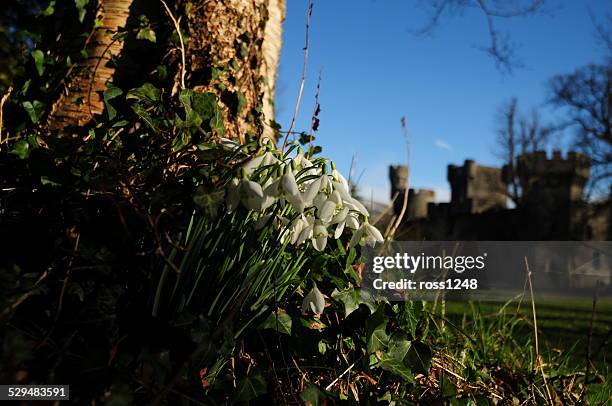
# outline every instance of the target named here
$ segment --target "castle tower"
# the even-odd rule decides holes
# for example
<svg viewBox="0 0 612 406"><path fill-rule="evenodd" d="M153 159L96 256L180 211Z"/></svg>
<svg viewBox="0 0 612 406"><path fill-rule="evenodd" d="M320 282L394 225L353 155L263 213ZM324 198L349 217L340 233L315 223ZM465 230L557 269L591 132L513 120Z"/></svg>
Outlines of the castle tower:
<svg viewBox="0 0 612 406"><path fill-rule="evenodd" d="M480 213L491 209L502 208L506 208L506 186L502 178L502 172L500 168L481 166L472 160L465 160L464 166L448 165L447 177L451 187L451 195L450 212L456 214L463 214Z"/></svg>
<svg viewBox="0 0 612 406"><path fill-rule="evenodd" d="M416 219L420 219L428 217L428 207L429 203L434 203L436 199L435 191L427 189L422 189L416 190L410 187L408 198L408 205L407 218L410 220Z"/></svg>
<svg viewBox="0 0 612 406"><path fill-rule="evenodd" d="M570 151L564 159L559 151L554 151L551 159L548 159L545 151L537 151L532 153L520 155L517 159L517 173L522 193L522 205L532 219L531 224L538 226L540 233L545 232L542 238L563 240L570 239L582 239L585 231L580 228L586 225L580 215L585 204L583 197L584 186L588 181L590 174L590 159L585 155Z"/></svg>
<svg viewBox="0 0 612 406"><path fill-rule="evenodd" d="M402 209L405 194L407 193L409 170L408 166L400 165L395 166L389 166L389 177L391 185L391 193L390 198L394 199L393 204L394 214L399 215Z"/></svg>

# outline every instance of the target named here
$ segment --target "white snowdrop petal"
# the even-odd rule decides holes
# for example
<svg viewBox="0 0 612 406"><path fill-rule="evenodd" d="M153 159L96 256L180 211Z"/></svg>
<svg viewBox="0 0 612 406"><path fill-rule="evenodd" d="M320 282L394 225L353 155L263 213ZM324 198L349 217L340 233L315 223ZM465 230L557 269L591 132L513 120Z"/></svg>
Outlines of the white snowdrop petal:
<svg viewBox="0 0 612 406"><path fill-rule="evenodd" d="M337 239L341 236L345 227L346 223L344 221L337 224L334 234L334 238Z"/></svg>
<svg viewBox="0 0 612 406"><path fill-rule="evenodd" d="M298 213L303 213L304 210L306 206L305 202L304 202L299 194L297 195L291 195L285 196L285 197Z"/></svg>
<svg viewBox="0 0 612 406"><path fill-rule="evenodd" d="M375 239L375 241L381 242L385 241L382 235L378 229L372 225L368 223L365 224L367 234Z"/></svg>
<svg viewBox="0 0 612 406"><path fill-rule="evenodd" d="M296 242L296 245L300 245L304 243L306 240L311 238L313 233L313 226L309 225L307 226L301 230Z"/></svg>
<svg viewBox="0 0 612 406"><path fill-rule="evenodd" d="M368 211L363 204L356 199L355 198L351 198L350 203L354 205L358 211L359 211L364 215L367 217L369 217L369 213Z"/></svg>
<svg viewBox="0 0 612 406"><path fill-rule="evenodd" d="M341 203L342 201L342 199L339 192L336 190L334 190L329 197L329 200L333 202L337 205Z"/></svg>
<svg viewBox="0 0 612 406"><path fill-rule="evenodd" d="M353 198L350 195L348 188L345 188L342 184L337 181L334 181L333 184L334 190L337 190L344 201L349 201Z"/></svg>
<svg viewBox="0 0 612 406"><path fill-rule="evenodd" d="M347 227L351 228L356 230L360 228L360 225L356 215L352 213L350 213L346 218L346 223Z"/></svg>
<svg viewBox="0 0 612 406"><path fill-rule="evenodd" d="M332 218L334 211L336 207L336 203L330 200L327 200L322 206L318 213L318 217L322 220L328 222Z"/></svg>
<svg viewBox="0 0 612 406"><path fill-rule="evenodd" d="M234 177L230 183L227 188L226 193L226 202L228 213L233 212L237 208L240 201L240 196L239 189L240 181Z"/></svg>
<svg viewBox="0 0 612 406"><path fill-rule="evenodd" d="M291 170L287 170L289 171L281 177L281 184L283 189L285 193L291 196L296 196L300 193L294 176Z"/></svg>
<svg viewBox="0 0 612 406"><path fill-rule="evenodd" d="M247 179L243 179L241 183L241 188L247 196L247 197L251 198L252 197L256 197L263 198L263 191L261 185L258 183Z"/></svg>
<svg viewBox="0 0 612 406"><path fill-rule="evenodd" d="M327 196L323 193L318 193L314 199L313 204L316 208L317 210L321 210L323 205L327 200Z"/></svg>
<svg viewBox="0 0 612 406"><path fill-rule="evenodd" d="M255 157L246 162L242 167L248 175L251 175L260 165L264 159L265 155L261 155L256 157Z"/></svg>
<svg viewBox="0 0 612 406"><path fill-rule="evenodd" d="M327 242L327 237L325 236L323 237L314 238L312 239L313 247L318 251L322 251L325 249Z"/></svg>
<svg viewBox="0 0 612 406"><path fill-rule="evenodd" d="M337 214L333 216L330 222L332 224L338 224L336 223L344 222L349 212L349 208L345 206L337 213Z"/></svg>
<svg viewBox="0 0 612 406"><path fill-rule="evenodd" d="M317 315L323 313L325 306L325 300L323 295L315 285L312 290L304 297L302 304L302 312L305 313L310 310Z"/></svg>
<svg viewBox="0 0 612 406"><path fill-rule="evenodd" d="M262 164L265 166L270 165L276 163L280 162L279 161L270 151L267 151L264 155Z"/></svg>
<svg viewBox="0 0 612 406"><path fill-rule="evenodd" d="M303 199L304 197L304 201L312 203L316 196L319 191L321 183L321 178L319 177L311 182L307 187L304 194Z"/></svg>
<svg viewBox="0 0 612 406"><path fill-rule="evenodd" d="M361 238L363 234L363 227L359 227L354 233L349 243L349 248L352 248L359 244L361 240Z"/></svg>

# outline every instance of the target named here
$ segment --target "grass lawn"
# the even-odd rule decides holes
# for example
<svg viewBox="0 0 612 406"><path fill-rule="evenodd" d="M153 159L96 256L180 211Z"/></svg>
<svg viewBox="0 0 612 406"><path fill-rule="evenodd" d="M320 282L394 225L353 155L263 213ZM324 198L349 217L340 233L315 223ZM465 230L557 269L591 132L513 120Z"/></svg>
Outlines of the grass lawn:
<svg viewBox="0 0 612 406"><path fill-rule="evenodd" d="M591 337L591 358L600 372L604 375L608 375L612 367L612 299L597 300L595 311L593 313L593 301L586 299L570 298L538 299L535 304L538 329L538 338L542 351L549 351L566 354L569 358L567 366L584 368L586 364L586 358L589 336ZM529 300L524 299L521 303L513 302L503 309L504 303L482 302L473 303L459 302L446 302L445 307L446 317L460 327L463 323L473 323L476 318L481 318L485 325L499 318L501 309L506 316L517 315L526 320L516 330L515 338L519 343L534 343L533 317L531 304Z"/></svg>

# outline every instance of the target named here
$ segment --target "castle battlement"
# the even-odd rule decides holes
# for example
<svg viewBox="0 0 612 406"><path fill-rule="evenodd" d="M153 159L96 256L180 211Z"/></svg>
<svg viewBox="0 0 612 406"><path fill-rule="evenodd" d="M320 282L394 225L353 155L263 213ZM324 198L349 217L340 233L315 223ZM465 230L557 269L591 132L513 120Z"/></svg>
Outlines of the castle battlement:
<svg viewBox="0 0 612 406"><path fill-rule="evenodd" d="M561 206L565 203L581 201L583 193L583 189L590 176L590 159L586 155L570 151L564 159L560 151L554 151L551 158L548 158L545 151L537 151L532 153L522 155L517 158L517 172L525 198L534 201L542 201L544 195L556 201L556 206Z"/></svg>
<svg viewBox="0 0 612 406"><path fill-rule="evenodd" d="M538 151L531 153L520 155L517 159L517 171L520 177L564 176L583 178L586 180L590 177L590 158L583 154L575 152L569 152L565 159L559 150L555 150L549 159L545 151Z"/></svg>

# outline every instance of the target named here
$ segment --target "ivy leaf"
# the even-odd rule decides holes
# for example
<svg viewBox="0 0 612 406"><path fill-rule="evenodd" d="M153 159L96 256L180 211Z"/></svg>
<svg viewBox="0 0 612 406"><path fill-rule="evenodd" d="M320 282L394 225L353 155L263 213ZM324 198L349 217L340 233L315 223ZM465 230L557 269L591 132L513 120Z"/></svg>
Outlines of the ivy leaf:
<svg viewBox="0 0 612 406"><path fill-rule="evenodd" d="M33 123L37 123L43 114L45 109L45 104L37 100L31 101L33 102L27 101L23 102L22 105L28 114L32 122Z"/></svg>
<svg viewBox="0 0 612 406"><path fill-rule="evenodd" d="M174 139L172 144L172 148L173 152L177 152L184 148L184 147L188 145L191 140L191 137L187 131L181 131Z"/></svg>
<svg viewBox="0 0 612 406"><path fill-rule="evenodd" d="M369 352L372 353L383 350L387 347L388 337L385 330L386 326L384 323L375 328L372 332L368 337L367 346Z"/></svg>
<svg viewBox="0 0 612 406"><path fill-rule="evenodd" d="M156 69L159 81L165 81L168 76L168 71L166 66L162 65L158 65Z"/></svg>
<svg viewBox="0 0 612 406"><path fill-rule="evenodd" d="M25 140L20 140L15 143L15 144L13 148L10 152L12 154L17 155L21 160L26 159L29 157L30 153L30 148L29 143Z"/></svg>
<svg viewBox="0 0 612 406"><path fill-rule="evenodd" d="M110 100L111 100L123 94L123 92L120 88L116 87L110 87L103 93L103 99L105 104L106 110L109 120L113 120L116 116L117 112L115 108L110 104Z"/></svg>
<svg viewBox="0 0 612 406"><path fill-rule="evenodd" d="M317 386L309 382L308 385L300 395L300 398L304 401L307 406L318 406L326 404L326 399L327 397L324 391Z"/></svg>
<svg viewBox="0 0 612 406"><path fill-rule="evenodd" d="M75 0L75 5L78 11L78 18L80 23L82 23L86 14L86 7L89 2L89 0Z"/></svg>
<svg viewBox="0 0 612 406"><path fill-rule="evenodd" d="M411 347L411 343L405 333L399 332L392 335L389 341L387 353L391 357L403 361Z"/></svg>
<svg viewBox="0 0 612 406"><path fill-rule="evenodd" d="M423 343L418 341L413 341L411 347L406 355L406 362L415 372L420 373L427 375L431 367L431 363L432 355L430 347Z"/></svg>
<svg viewBox="0 0 612 406"><path fill-rule="evenodd" d="M386 349L388 342L388 337L386 333L387 318L384 311L385 309L384 304L380 304L375 313L370 316L366 321L366 330L367 348L370 353Z"/></svg>
<svg viewBox="0 0 612 406"><path fill-rule="evenodd" d="M55 187L57 186L61 186L61 184L50 179L46 176L41 176L40 179L42 185L47 185Z"/></svg>
<svg viewBox="0 0 612 406"><path fill-rule="evenodd" d="M37 49L31 52L31 55L34 61L37 72L40 77L44 72L45 68L44 67L44 61L45 59L44 54L41 50Z"/></svg>
<svg viewBox="0 0 612 406"><path fill-rule="evenodd" d="M147 40L153 43L156 43L156 35L154 31L154 30L149 27L142 27L138 32L136 36L137 39Z"/></svg>
<svg viewBox="0 0 612 406"><path fill-rule="evenodd" d="M160 90L156 87L150 83L146 83L139 87L129 90L126 96L126 99L134 99L140 102L144 102L148 104L154 104L160 100Z"/></svg>
<svg viewBox="0 0 612 406"><path fill-rule="evenodd" d="M55 0L51 0L48 5L45 9L41 11L39 15L45 17L46 17L50 16L54 14L55 10L56 1Z"/></svg>
<svg viewBox="0 0 612 406"><path fill-rule="evenodd" d="M192 100L194 96L194 92L189 89L183 89L179 94L179 100L185 112L185 121L181 121L178 117L175 121L177 126L184 128L195 127L199 127L202 123L202 119L198 113L193 109L192 104Z"/></svg>
<svg viewBox="0 0 612 406"><path fill-rule="evenodd" d="M292 320L289 314L285 310L279 309L275 312L271 313L269 317L264 321L260 327L262 329L269 329L277 331L284 334L291 335L292 324Z"/></svg>
<svg viewBox="0 0 612 406"><path fill-rule="evenodd" d="M225 191L221 190L213 190L207 189L203 186L199 186L193 198L195 204L200 207L203 212L207 218L211 219L215 219L217 216L218 210L224 200Z"/></svg>
<svg viewBox="0 0 612 406"><path fill-rule="evenodd" d="M137 103L131 106L131 107L134 112L139 116L148 127L156 131L157 131L157 128L153 119L151 116L140 104Z"/></svg>
<svg viewBox="0 0 612 406"><path fill-rule="evenodd" d="M246 377L240 381L237 387L233 397L234 402L248 402L266 393L267 393L267 384L265 379L262 375L258 374L254 374L254 375Z"/></svg>
<svg viewBox="0 0 612 406"><path fill-rule="evenodd" d="M345 317L347 317L354 311L358 308L360 303L359 292L356 288L350 288L342 291L334 290L331 296L335 299L343 303L344 307Z"/></svg>
<svg viewBox="0 0 612 406"><path fill-rule="evenodd" d="M401 377L405 380L409 382L414 383L414 374L406 364L401 360L391 356L387 354L383 354L380 363L382 369L390 372Z"/></svg>
<svg viewBox="0 0 612 406"><path fill-rule="evenodd" d="M213 132L217 134L219 136L223 136L224 134L224 125L221 110L218 105L215 105L215 109L214 114L210 121L210 126Z"/></svg>
<svg viewBox="0 0 612 406"><path fill-rule="evenodd" d="M207 120L215 115L215 111L217 107L216 102L216 96L212 93L197 93L197 92L193 94L192 100L192 104L194 111L200 115L203 120Z"/></svg>

